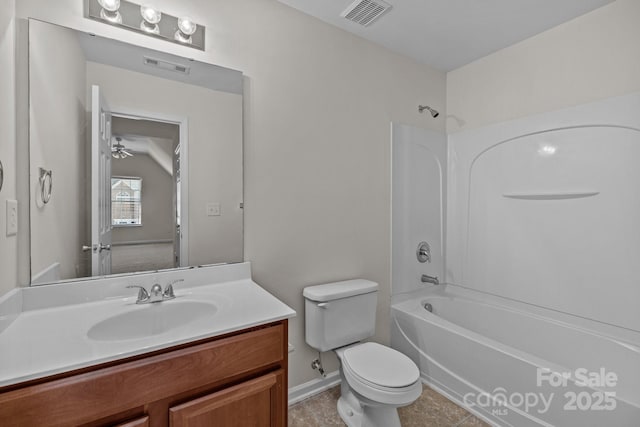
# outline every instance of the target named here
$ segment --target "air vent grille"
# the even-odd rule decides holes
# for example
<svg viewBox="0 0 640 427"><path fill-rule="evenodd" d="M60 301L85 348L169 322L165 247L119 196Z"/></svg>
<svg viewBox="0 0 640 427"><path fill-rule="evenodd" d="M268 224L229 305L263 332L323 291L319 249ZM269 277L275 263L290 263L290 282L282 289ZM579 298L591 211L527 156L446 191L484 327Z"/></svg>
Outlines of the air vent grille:
<svg viewBox="0 0 640 427"><path fill-rule="evenodd" d="M144 57L144 64L150 66L156 67L164 70L171 71L183 74L190 74L190 67L185 66L180 64L170 62L148 57Z"/></svg>
<svg viewBox="0 0 640 427"><path fill-rule="evenodd" d="M371 24L392 7L391 5L383 1L379 0L374 1L370 0L357 0L347 8L340 16L366 27Z"/></svg>

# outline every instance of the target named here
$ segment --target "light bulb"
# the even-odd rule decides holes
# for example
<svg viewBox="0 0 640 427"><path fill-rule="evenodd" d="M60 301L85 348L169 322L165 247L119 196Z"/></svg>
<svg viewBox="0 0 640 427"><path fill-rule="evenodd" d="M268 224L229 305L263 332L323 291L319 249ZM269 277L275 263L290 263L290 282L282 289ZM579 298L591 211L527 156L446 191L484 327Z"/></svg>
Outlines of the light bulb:
<svg viewBox="0 0 640 427"><path fill-rule="evenodd" d="M105 20L113 23L122 24L122 17L119 11L120 5L120 0L98 0L98 2L102 8L100 12L100 17Z"/></svg>
<svg viewBox="0 0 640 427"><path fill-rule="evenodd" d="M160 11L148 5L142 5L140 9L143 20L140 25L141 29L146 32L155 34L159 34L159 27L157 24L161 21L162 15Z"/></svg>
<svg viewBox="0 0 640 427"><path fill-rule="evenodd" d="M141 8L141 15L145 21L151 24L157 24L161 21L162 15L160 11L148 5L142 5Z"/></svg>
<svg viewBox="0 0 640 427"><path fill-rule="evenodd" d="M188 36L190 36L195 33L197 29L197 26L190 17L182 17L178 19L178 27L181 32Z"/></svg>
<svg viewBox="0 0 640 427"><path fill-rule="evenodd" d="M98 0L98 2L102 8L109 12L117 12L120 7L120 0Z"/></svg>
<svg viewBox="0 0 640 427"><path fill-rule="evenodd" d="M191 35L195 33L197 29L197 25L188 17L183 17L178 19L178 29L174 36L175 40L187 44L191 44L192 40Z"/></svg>

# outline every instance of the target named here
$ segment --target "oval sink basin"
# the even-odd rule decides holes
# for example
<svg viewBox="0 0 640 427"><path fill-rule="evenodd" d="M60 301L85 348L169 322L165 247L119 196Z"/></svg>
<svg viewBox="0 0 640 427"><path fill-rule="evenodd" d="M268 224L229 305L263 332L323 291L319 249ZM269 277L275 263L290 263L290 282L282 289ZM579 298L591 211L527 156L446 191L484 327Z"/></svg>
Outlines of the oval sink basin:
<svg viewBox="0 0 640 427"><path fill-rule="evenodd" d="M135 306L129 311L108 318L93 325L87 333L88 338L98 341L114 341L136 339L162 334L172 330L180 328L198 321L213 317L217 310L216 306L210 303L193 301L177 301L176 300Z"/></svg>

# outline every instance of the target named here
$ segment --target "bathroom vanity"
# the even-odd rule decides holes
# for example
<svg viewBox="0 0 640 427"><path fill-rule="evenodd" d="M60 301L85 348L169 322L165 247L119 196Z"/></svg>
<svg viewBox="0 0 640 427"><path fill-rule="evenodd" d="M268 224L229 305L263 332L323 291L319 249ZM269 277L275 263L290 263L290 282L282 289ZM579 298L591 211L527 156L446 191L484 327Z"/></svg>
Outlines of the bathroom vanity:
<svg viewBox="0 0 640 427"><path fill-rule="evenodd" d="M19 290L0 301L0 317L13 319L0 331L0 426L61 426L75 425L96 426L193 426L230 425L286 426L287 390L287 321L296 313L251 281L249 263L238 264L97 280L93 289L100 289L100 296L91 297L86 284L74 296L74 283ZM155 282L163 284L179 277L186 280L175 288L175 300L149 304L135 304L137 292L125 287L134 283L149 289ZM21 305L21 312L10 314L11 309Z"/></svg>

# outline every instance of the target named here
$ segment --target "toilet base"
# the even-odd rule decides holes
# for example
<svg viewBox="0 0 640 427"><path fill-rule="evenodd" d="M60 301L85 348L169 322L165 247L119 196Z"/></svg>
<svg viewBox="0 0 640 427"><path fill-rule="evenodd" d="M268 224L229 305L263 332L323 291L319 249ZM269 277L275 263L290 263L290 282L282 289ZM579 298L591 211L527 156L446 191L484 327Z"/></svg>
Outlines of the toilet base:
<svg viewBox="0 0 640 427"><path fill-rule="evenodd" d="M341 384L341 395L337 404L338 413L348 427L401 427L400 421L396 407L385 405L374 405L360 404L361 401L366 400L361 395L359 400L347 384L343 377Z"/></svg>

